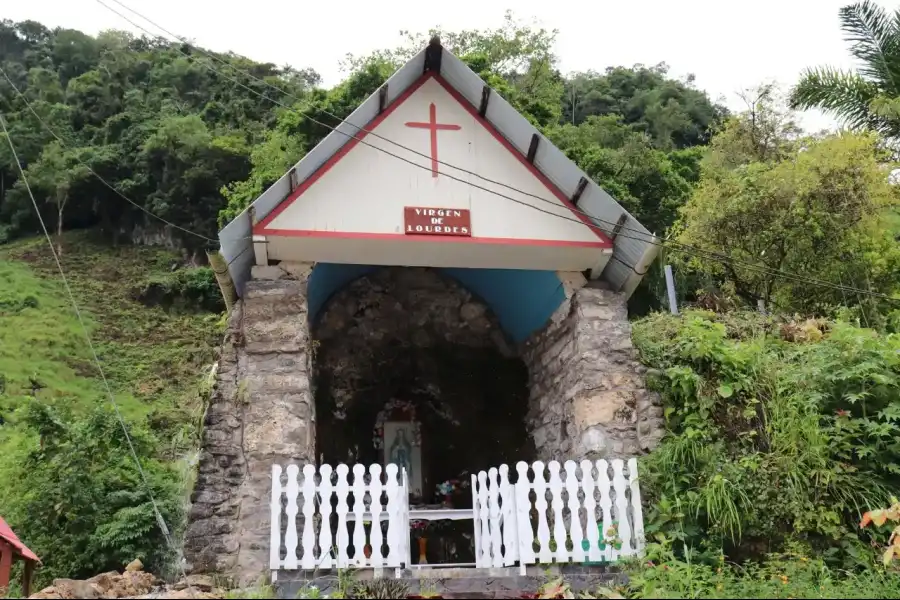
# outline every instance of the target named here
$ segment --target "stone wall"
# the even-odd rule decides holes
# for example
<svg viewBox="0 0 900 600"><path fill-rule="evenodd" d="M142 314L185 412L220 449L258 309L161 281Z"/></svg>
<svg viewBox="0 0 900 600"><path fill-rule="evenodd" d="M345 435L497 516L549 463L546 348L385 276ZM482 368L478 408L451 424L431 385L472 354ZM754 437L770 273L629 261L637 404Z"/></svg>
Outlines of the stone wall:
<svg viewBox="0 0 900 600"><path fill-rule="evenodd" d="M556 313L550 323L523 344L521 354L530 370L530 402L527 422L539 459L590 459L634 456L655 446L662 435L662 413L658 395L645 389L644 376L647 370L638 361L631 340L631 329L623 296L604 289L585 287L575 291Z"/></svg>
<svg viewBox="0 0 900 600"><path fill-rule="evenodd" d="M219 363L216 385L205 416L203 445L184 545L184 553L191 572L237 573L246 584L267 571L269 550L269 508L272 464L285 461L307 462L313 460L315 407L310 386L310 360L306 292L309 269L298 265L283 268L273 267L254 268L253 279L247 284L243 299L237 303L230 317Z"/></svg>
<svg viewBox="0 0 900 600"><path fill-rule="evenodd" d="M386 269L352 284L332 300L317 328L321 341L311 341L307 310L308 265L255 266L242 298L233 308L222 349L216 383L204 421L204 439L183 551L191 572L214 572L239 575L239 584L251 583L267 571L269 551L269 502L272 464L316 462L316 406L312 362L332 373L321 419L334 419L337 399L382 402L398 390L377 388L380 382L402 376L404 368L424 381L410 380L427 396L464 398L458 407L499 406L499 392L467 391L459 376L474 368L460 367L449 376L434 376L446 358L422 360L445 347L456 348L458 365L493 360L486 352L519 364L490 311L463 288L427 269ZM528 369L529 398L526 426L535 446L514 451L520 458L563 459L627 457L653 447L662 435L662 413L657 396L644 388L645 368L636 360L623 295L588 287L573 291L547 326L522 345L518 352ZM472 415L459 407L460 422L494 424L493 435L479 434L479 439L498 440L502 424L521 430L521 415ZM518 407L526 403L523 395L510 395ZM372 346L368 359L360 352L363 345ZM365 379L376 388L363 389ZM363 364L368 373L356 372Z"/></svg>

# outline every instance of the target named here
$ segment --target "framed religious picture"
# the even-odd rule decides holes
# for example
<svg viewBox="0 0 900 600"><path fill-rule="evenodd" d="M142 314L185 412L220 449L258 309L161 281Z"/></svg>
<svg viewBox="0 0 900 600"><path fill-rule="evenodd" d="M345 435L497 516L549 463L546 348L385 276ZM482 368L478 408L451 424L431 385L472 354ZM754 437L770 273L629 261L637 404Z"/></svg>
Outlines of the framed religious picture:
<svg viewBox="0 0 900 600"><path fill-rule="evenodd" d="M422 456L416 428L416 423L408 421L386 421L383 425L383 465L394 463L401 469L406 470L411 496L421 498L423 494Z"/></svg>

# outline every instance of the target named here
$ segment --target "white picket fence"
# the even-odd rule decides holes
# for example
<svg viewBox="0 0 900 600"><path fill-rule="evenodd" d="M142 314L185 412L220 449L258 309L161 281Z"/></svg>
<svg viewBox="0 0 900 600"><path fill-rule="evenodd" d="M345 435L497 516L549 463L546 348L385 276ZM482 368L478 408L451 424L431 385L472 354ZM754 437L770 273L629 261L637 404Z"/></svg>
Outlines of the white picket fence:
<svg viewBox="0 0 900 600"><path fill-rule="evenodd" d="M523 572L527 565L558 563L603 563L638 554L643 550L644 536L636 458L628 461L614 460L552 462L517 463L514 482L506 464L472 476L474 540L477 567L500 567L518 564ZM395 465L354 466L340 465L335 469L326 464L317 468L307 463L302 470L296 465L272 467L270 569L275 570L354 568L398 568L410 565L410 510L407 475Z"/></svg>
<svg viewBox="0 0 900 600"><path fill-rule="evenodd" d="M303 467L301 478L298 465L288 465L286 483L282 483L282 467L274 464L272 474L270 569L275 570L399 567L408 562L409 548L409 495L405 472L401 473L396 465L391 464L384 468L376 464L367 468L356 464L352 470L352 480L347 478L351 468L342 464L335 469L326 464L318 468L308 464ZM298 513L300 517L300 533L298 537ZM282 524L282 512L286 518Z"/></svg>
<svg viewBox="0 0 900 600"><path fill-rule="evenodd" d="M636 458L627 461L627 477L623 460L565 462L563 479L559 462L535 462L531 465L520 461L516 466L517 480L512 483L507 465L472 476L473 499L475 510L476 567L485 567L576 562L614 562L620 557L638 555L644 548L644 533Z"/></svg>

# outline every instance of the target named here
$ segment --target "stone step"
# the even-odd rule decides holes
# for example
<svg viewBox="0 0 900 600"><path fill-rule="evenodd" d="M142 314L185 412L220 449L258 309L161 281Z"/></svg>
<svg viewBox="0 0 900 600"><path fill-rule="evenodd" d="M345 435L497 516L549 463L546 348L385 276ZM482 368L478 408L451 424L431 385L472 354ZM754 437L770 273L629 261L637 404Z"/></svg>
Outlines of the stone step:
<svg viewBox="0 0 900 600"><path fill-rule="evenodd" d="M574 593L597 591L599 587L617 584L622 576L617 569L606 567L573 567L543 569L529 568L527 576L518 575L518 568L477 569L471 568L452 568L403 570L400 579L408 588L410 596L429 596L435 593L442 598L520 598L525 594L535 594L547 582L561 576ZM301 590L310 585L315 585L321 594L331 596L338 588L338 578L334 575L305 577L299 573L280 572L275 587L279 598L296 598ZM373 570L360 570L354 573L353 582L373 581ZM394 578L395 571L391 570L384 575Z"/></svg>

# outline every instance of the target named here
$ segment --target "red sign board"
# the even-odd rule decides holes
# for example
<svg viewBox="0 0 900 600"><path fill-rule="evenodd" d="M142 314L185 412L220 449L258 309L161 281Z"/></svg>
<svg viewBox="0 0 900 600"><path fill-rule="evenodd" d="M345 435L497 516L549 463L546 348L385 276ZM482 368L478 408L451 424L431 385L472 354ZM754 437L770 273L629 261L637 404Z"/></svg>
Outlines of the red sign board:
<svg viewBox="0 0 900 600"><path fill-rule="evenodd" d="M405 233L411 235L431 235L454 236L471 236L470 210L466 209L436 208L426 207L404 207Z"/></svg>

